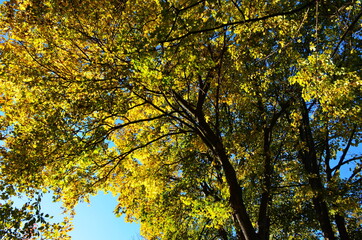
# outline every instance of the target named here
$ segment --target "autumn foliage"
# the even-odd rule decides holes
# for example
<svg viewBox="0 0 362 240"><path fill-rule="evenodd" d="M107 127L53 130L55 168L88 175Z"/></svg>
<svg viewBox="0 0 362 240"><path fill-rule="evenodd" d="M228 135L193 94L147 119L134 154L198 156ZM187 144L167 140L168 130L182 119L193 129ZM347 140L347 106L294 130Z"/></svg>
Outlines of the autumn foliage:
<svg viewBox="0 0 362 240"><path fill-rule="evenodd" d="M361 99L361 27L362 5L360 0L269 1L253 0L104 0L11 0L1 5L0 36L0 128L2 140L0 178L19 192L53 191L68 209L100 190L109 191L119 196L115 214L126 214L128 220L141 222L141 234L148 239L227 239L256 240L279 239L358 239L362 236L361 217L361 154L358 148L361 141L362 120ZM61 239L59 234L52 239Z"/></svg>

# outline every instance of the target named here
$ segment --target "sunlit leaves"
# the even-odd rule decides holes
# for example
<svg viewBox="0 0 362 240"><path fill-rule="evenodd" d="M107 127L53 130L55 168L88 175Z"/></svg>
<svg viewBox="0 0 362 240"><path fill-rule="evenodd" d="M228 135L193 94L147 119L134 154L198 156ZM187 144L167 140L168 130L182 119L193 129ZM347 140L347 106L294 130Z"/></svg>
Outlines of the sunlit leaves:
<svg viewBox="0 0 362 240"><path fill-rule="evenodd" d="M23 188L52 189L69 209L99 190L110 191L120 199L115 214L126 214L129 221L140 221L143 235L151 239L234 239L241 236L282 239L293 237L303 239L316 238L321 230L319 225L339 225L330 220L321 221L316 204L325 205L326 215L344 217L349 230L358 227L358 200L361 154L350 155L351 147L359 145L361 133L361 85L356 24L360 2L327 6L323 1L140 1L30 1L11 1L2 5L1 34L1 134L4 162L0 170L8 176L9 184L18 184ZM338 173L345 165L352 168L345 178ZM236 219L244 206L244 223Z"/></svg>
<svg viewBox="0 0 362 240"><path fill-rule="evenodd" d="M362 82L358 71L348 71L348 69L342 67L338 68L331 60L331 56L324 54L316 54L308 57L308 59L301 63L300 69L296 75L291 80L292 83L297 83L303 86L303 96L308 102L312 99L317 99L325 112L327 112L333 116L344 115L351 115L360 116L361 111L360 106L360 95ZM354 101L353 105L349 104Z"/></svg>

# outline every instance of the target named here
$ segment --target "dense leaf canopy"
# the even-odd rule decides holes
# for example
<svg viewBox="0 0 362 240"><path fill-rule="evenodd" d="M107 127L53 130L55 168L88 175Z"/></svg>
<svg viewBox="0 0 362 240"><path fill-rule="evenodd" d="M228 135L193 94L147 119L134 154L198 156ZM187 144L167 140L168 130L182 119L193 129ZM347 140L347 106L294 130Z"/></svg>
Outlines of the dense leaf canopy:
<svg viewBox="0 0 362 240"><path fill-rule="evenodd" d="M361 217L361 153L355 150L360 144L362 131L361 28L362 5L360 0L269 1L253 0L103 0L11 0L1 5L0 40L0 128L3 144L0 159L2 180L20 192L52 190L70 210L79 201L100 190L109 191L119 196L116 214L126 214L129 221L140 221L142 235L149 239L320 239L357 239L362 236Z"/></svg>

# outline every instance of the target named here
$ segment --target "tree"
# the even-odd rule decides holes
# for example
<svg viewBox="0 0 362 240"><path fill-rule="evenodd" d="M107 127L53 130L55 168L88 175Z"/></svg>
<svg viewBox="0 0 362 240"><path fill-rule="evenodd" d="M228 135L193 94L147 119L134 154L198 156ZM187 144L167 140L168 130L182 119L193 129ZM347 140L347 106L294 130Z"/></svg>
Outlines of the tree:
<svg viewBox="0 0 362 240"><path fill-rule="evenodd" d="M361 1L237 1L196 0L184 1L129 1L115 0L103 1L13 0L1 5L1 93L2 129L5 145L1 169L12 184L54 191L70 210L79 201L100 190L120 194L116 214L126 214L129 221L140 221L142 235L149 239L262 239L276 238L317 239L322 235L326 239L357 239L361 234L361 153L351 151L360 144L361 136L361 56L360 33ZM341 174L346 166L352 169Z"/></svg>
<svg viewBox="0 0 362 240"><path fill-rule="evenodd" d="M41 212L41 193L37 192L31 194L24 204L25 196L16 196L16 189L14 189L14 185L7 185L2 179L0 187L0 239L13 240L36 239L70 239L66 233L71 230L71 226L69 224L68 219L61 223L57 223L51 222L49 215ZM13 201L15 200L19 201L16 203Z"/></svg>
<svg viewBox="0 0 362 240"><path fill-rule="evenodd" d="M43 192L36 188L29 186L22 186L8 180L6 176L0 172L1 177L0 182L0 240L9 240L40 239L69 239L67 233L72 229L70 223L70 218L65 216L63 222L57 223L51 220L52 217L41 211L41 201ZM5 150L3 146L0 146L0 154L1 163L4 163L3 154Z"/></svg>

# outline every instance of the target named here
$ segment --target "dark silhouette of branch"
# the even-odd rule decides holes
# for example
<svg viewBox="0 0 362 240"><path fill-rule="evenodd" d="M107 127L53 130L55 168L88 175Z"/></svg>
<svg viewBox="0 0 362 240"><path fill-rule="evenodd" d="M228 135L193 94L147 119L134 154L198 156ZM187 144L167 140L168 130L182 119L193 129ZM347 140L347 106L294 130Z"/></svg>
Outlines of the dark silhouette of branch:
<svg viewBox="0 0 362 240"><path fill-rule="evenodd" d="M352 161L351 160L347 161L344 161L347 153L348 152L350 147L352 143L353 138L356 132L356 125L353 129L349 138L346 146L343 151L342 156L341 156L339 161L337 165L331 169L333 171L331 172L336 171L340 168L340 167L348 162Z"/></svg>
<svg viewBox="0 0 362 240"><path fill-rule="evenodd" d="M257 22L260 21L279 16L291 15L292 14L297 13L301 11L306 8L310 7L315 1L313 0L302 6L292 10L284 12L280 12L271 14L266 16L249 19L227 23L221 24L217 26L198 30L190 31L187 33L183 35L176 37L168 39L166 39L160 42L160 43L171 42L182 39L195 34L213 31L219 29L226 27L253 22Z"/></svg>
<svg viewBox="0 0 362 240"><path fill-rule="evenodd" d="M355 25L356 24L357 24L359 20L362 16L362 10L356 17L354 20L349 26L342 36L340 40L334 50L332 55L330 56L333 58L337 52L339 48L341 43L342 43L344 39L347 35L348 31L349 33Z"/></svg>

